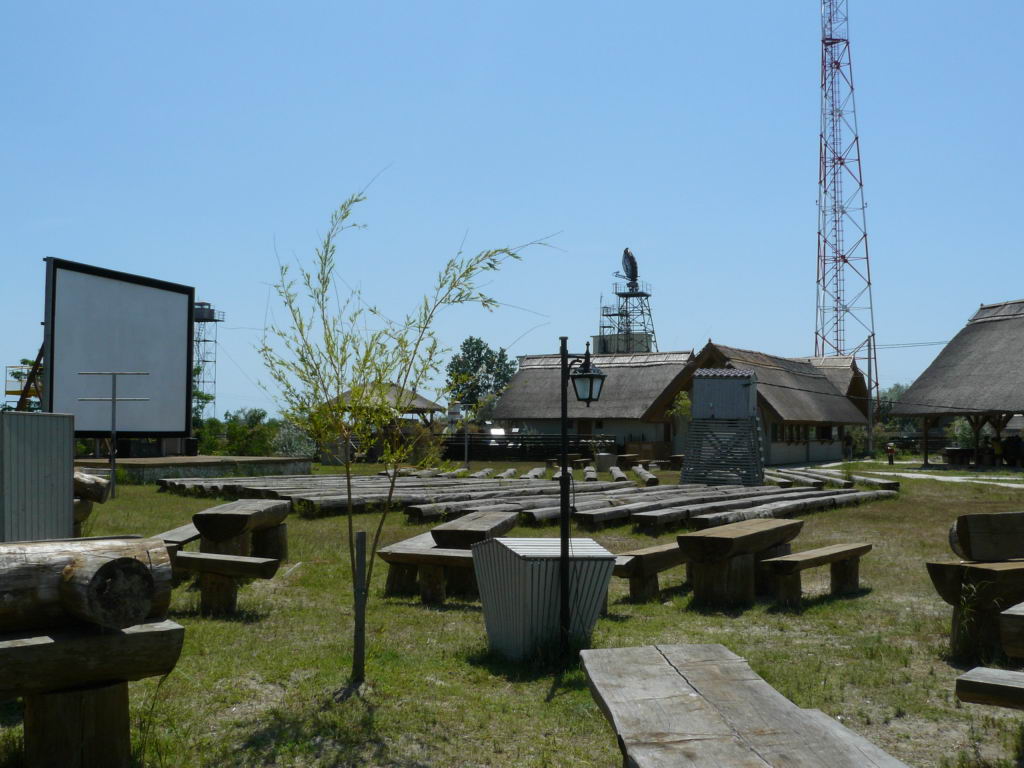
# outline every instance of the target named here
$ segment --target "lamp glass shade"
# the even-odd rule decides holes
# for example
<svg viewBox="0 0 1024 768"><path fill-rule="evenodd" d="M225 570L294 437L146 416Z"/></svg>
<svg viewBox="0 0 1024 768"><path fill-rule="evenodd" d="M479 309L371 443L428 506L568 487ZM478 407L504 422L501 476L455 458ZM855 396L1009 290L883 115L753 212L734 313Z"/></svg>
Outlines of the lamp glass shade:
<svg viewBox="0 0 1024 768"><path fill-rule="evenodd" d="M574 390L577 400L584 402L588 404L599 399L605 375L595 368L588 371L574 371L571 375Z"/></svg>

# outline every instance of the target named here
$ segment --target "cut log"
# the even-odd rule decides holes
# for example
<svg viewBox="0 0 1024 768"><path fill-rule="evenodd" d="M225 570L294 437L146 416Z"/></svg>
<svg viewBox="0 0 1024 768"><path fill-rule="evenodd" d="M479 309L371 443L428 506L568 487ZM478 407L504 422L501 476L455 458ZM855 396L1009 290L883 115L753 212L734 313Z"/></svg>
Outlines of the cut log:
<svg viewBox="0 0 1024 768"><path fill-rule="evenodd" d="M138 606L130 609L129 604L141 598L135 588L144 588L146 580L137 569L122 562L108 569L102 564L127 558L136 560L145 567L152 579L148 611L137 619L165 617L170 601L172 576L169 556L164 543L156 539L130 538L99 538L13 543L0 543L0 626L7 632L72 625L83 619L105 626L111 621L116 625L127 617L137 615ZM103 593L110 589L110 602L106 602Z"/></svg>
<svg viewBox="0 0 1024 768"><path fill-rule="evenodd" d="M24 753L26 766L60 766L64 768L88 768L101 765L110 768L128 768L131 764L130 726L127 682L70 691L25 696L24 731Z"/></svg>
<svg viewBox="0 0 1024 768"><path fill-rule="evenodd" d="M610 467L609 471L612 477L613 481L618 482L627 482L628 478L621 468L614 465Z"/></svg>
<svg viewBox="0 0 1024 768"><path fill-rule="evenodd" d="M73 483L74 487L74 495L79 498L98 503L105 503L109 496L110 488L109 480L98 476L75 470Z"/></svg>
<svg viewBox="0 0 1024 768"><path fill-rule="evenodd" d="M280 561L276 559L195 552L179 552L176 557L175 568L202 573L228 577L269 579L273 577L278 569Z"/></svg>
<svg viewBox="0 0 1024 768"><path fill-rule="evenodd" d="M269 558L283 561L288 559L288 527L285 523L252 532L252 556L256 557Z"/></svg>
<svg viewBox="0 0 1024 768"><path fill-rule="evenodd" d="M956 696L962 701L1024 710L1024 672L1017 671L977 667L958 677L956 681Z"/></svg>
<svg viewBox="0 0 1024 768"><path fill-rule="evenodd" d="M642 466L638 464L632 468L633 473L648 487L656 486L660 482L658 478Z"/></svg>
<svg viewBox="0 0 1024 768"><path fill-rule="evenodd" d="M763 520L751 520L678 536L677 541L687 559L695 563L702 562L717 562L742 554L759 552L792 540L798 535L804 524L804 520L789 520L765 519Z"/></svg>
<svg viewBox="0 0 1024 768"><path fill-rule="evenodd" d="M597 469L592 465L587 465L589 466L584 467L584 482L596 482L598 479Z"/></svg>
<svg viewBox="0 0 1024 768"><path fill-rule="evenodd" d="M151 612L155 588L153 576L148 566L131 557L110 558L106 556L81 552L63 570L59 590L62 603L67 612L84 621L108 628L122 629L142 622Z"/></svg>
<svg viewBox="0 0 1024 768"><path fill-rule="evenodd" d="M0 635L0 700L21 696L118 681L128 681L166 674L175 666L181 651L184 637L184 627L167 620L140 624L121 630L107 630L85 626L69 629L51 630L42 635L31 632Z"/></svg>
<svg viewBox="0 0 1024 768"><path fill-rule="evenodd" d="M1002 513L977 513L960 515L955 522L956 537L962 557L968 560L983 561L1000 561L1024 557L1024 512L1004 512Z"/></svg>
<svg viewBox="0 0 1024 768"><path fill-rule="evenodd" d="M493 468L487 467L469 475L470 478L480 479L485 478L489 478L495 471Z"/></svg>
<svg viewBox="0 0 1024 768"><path fill-rule="evenodd" d="M283 522L291 508L287 501L245 499L226 504L196 513L193 517L193 523L202 535L212 541L225 541L247 532L275 526Z"/></svg>
<svg viewBox="0 0 1024 768"><path fill-rule="evenodd" d="M499 479L509 479L514 478L518 474L516 468L509 468L495 476Z"/></svg>
<svg viewBox="0 0 1024 768"><path fill-rule="evenodd" d="M1019 603L1009 608L1001 613L999 619L1001 643L1006 655L1015 658L1024 658L1024 603Z"/></svg>
<svg viewBox="0 0 1024 768"><path fill-rule="evenodd" d="M86 521L93 511L93 502L87 499L75 498L73 501L73 508L74 522L77 526Z"/></svg>
<svg viewBox="0 0 1024 768"><path fill-rule="evenodd" d="M480 511L462 517L434 528L430 533L438 547L446 548L469 549L473 544L486 539L502 535L514 528L518 520L518 511L500 512Z"/></svg>

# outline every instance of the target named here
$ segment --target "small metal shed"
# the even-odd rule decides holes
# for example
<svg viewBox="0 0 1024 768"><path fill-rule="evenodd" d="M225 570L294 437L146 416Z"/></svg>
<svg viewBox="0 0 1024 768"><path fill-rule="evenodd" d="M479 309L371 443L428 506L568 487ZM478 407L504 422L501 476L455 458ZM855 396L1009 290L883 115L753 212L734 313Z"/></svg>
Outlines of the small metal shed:
<svg viewBox="0 0 1024 768"><path fill-rule="evenodd" d="M559 571L560 541L556 538L494 538L472 545L473 560L491 649L513 660L527 658L543 647L557 645L559 634ZM574 537L570 542L570 576L571 636L574 642L587 642L605 601L616 557L591 539Z"/></svg>
<svg viewBox="0 0 1024 768"><path fill-rule="evenodd" d="M0 412L0 542L72 537L73 531L74 417L68 414L9 412Z"/></svg>
<svg viewBox="0 0 1024 768"><path fill-rule="evenodd" d="M691 419L752 419L756 416L757 400L757 377L753 371L724 368L704 368L694 371L691 398Z"/></svg>

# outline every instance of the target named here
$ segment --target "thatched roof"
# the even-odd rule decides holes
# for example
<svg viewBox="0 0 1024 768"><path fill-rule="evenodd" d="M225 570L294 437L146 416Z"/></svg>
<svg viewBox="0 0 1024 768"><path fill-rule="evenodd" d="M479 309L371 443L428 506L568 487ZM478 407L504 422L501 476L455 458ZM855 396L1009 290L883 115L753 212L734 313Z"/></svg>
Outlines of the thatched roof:
<svg viewBox="0 0 1024 768"><path fill-rule="evenodd" d="M568 418L617 419L638 419L646 421L661 421L665 419L665 412L680 389L678 382L687 364L693 357L692 351L592 355L592 362L607 375L600 399L588 407L575 399L570 387L568 402ZM493 418L503 420L556 419L560 417L560 357L556 355L530 355L519 358L519 369L496 404Z"/></svg>
<svg viewBox="0 0 1024 768"><path fill-rule="evenodd" d="M942 350L937 357L894 405L892 413L900 416L966 413L1024 413L1024 379L1020 376L1021 362L1024 358L1024 299L996 304L982 305L965 326Z"/></svg>
<svg viewBox="0 0 1024 768"><path fill-rule="evenodd" d="M753 371L757 378L758 396L760 404L772 410L781 420L808 423L845 424L865 424L867 418L848 396L850 390L864 387L862 376L851 358L784 358L753 351L727 347L709 341L688 369L683 386L689 388L691 376L699 368L733 368Z"/></svg>
<svg viewBox="0 0 1024 768"><path fill-rule="evenodd" d="M403 414L426 414L434 412L446 412L444 407L414 392L413 391L411 401L403 410ZM391 382L386 397L390 405L395 406L400 399L404 402L408 401L408 396L399 397L405 392L402 388ZM345 392L339 397L342 401L346 400L349 393Z"/></svg>

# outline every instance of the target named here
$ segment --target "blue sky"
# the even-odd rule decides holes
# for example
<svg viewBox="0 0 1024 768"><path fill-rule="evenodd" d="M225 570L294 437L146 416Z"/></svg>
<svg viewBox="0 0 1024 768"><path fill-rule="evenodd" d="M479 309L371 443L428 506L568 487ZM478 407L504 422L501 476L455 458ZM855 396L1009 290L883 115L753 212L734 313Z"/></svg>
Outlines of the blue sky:
<svg viewBox="0 0 1024 768"><path fill-rule="evenodd" d="M653 289L652 307L661 350L699 348L708 340L793 357L813 353L820 56L818 3L789 1L769 3L149 3L21 3L7 7L0 42L4 110L0 115L3 330L0 334L0 362L32 356L40 344L45 256L54 256L188 284L228 316L220 331L217 412L250 405L274 410L255 345L275 305L268 298L277 258L308 260L333 208L376 176L355 218L368 228L344 235L338 255L343 276L391 315L408 311L462 241L470 251L546 238L557 248L532 249L493 280L488 291L514 308L452 310L437 326L453 348L471 333L516 354L554 352L563 333L578 347L596 331L600 296L608 293L623 247L630 246ZM949 340L979 304L1018 298L1021 157L1014 138L1022 123L1018 30L1024 25L1024 4L1008 0L974 3L850 0L851 36L870 236L878 344ZM912 381L940 350L928 348L879 350L881 385Z"/></svg>

